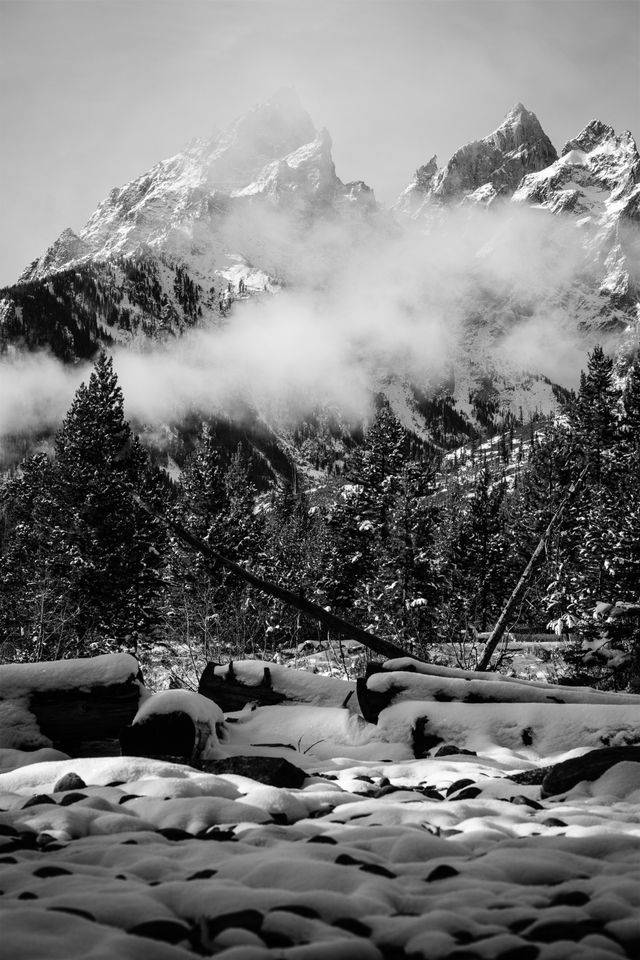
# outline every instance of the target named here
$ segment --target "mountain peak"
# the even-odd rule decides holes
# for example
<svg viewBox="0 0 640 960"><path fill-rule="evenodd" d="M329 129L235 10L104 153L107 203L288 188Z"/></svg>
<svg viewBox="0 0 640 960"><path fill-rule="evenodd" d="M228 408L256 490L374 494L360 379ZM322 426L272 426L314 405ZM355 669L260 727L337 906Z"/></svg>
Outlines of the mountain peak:
<svg viewBox="0 0 640 960"><path fill-rule="evenodd" d="M440 201L460 200L486 185L491 185L496 195L507 195L512 193L526 174L542 170L557 159L557 152L542 128L535 114L518 102L509 110L500 126L483 139L467 144L455 152L447 164L438 172L433 171L432 180L428 188L429 195ZM426 172L431 173L433 158L425 168L419 168L424 182Z"/></svg>
<svg viewBox="0 0 640 960"><path fill-rule="evenodd" d="M521 102L517 102L507 113L504 118L506 119L524 114L528 114L529 112Z"/></svg>
<svg viewBox="0 0 640 960"><path fill-rule="evenodd" d="M284 87L279 90L269 99L254 106L236 120L231 129L238 135L245 136L249 133L263 137L268 134L266 139L284 153L291 152L286 147L293 149L316 138L316 131L310 116L301 103L295 90L291 87Z"/></svg>
<svg viewBox="0 0 640 960"><path fill-rule="evenodd" d="M585 152L589 152L606 141L615 140L616 137L614 129L601 121L597 119L592 119L574 139L567 141L562 151L563 156L573 150L581 150Z"/></svg>
<svg viewBox="0 0 640 960"><path fill-rule="evenodd" d="M526 109L519 101L506 115L501 125L491 134L481 142L492 143L501 150L514 150L523 146L542 145L545 156L553 157L549 162L553 162L558 157L555 149L546 135L535 113Z"/></svg>
<svg viewBox="0 0 640 960"><path fill-rule="evenodd" d="M210 186L220 186L224 189L240 188L253 180L266 164L288 155L316 138L317 133L312 121L293 88L286 87L279 90L268 100L255 106L238 118L229 129L210 143L208 163L207 180Z"/></svg>
<svg viewBox="0 0 640 960"><path fill-rule="evenodd" d="M89 245L74 232L71 228L67 226L47 250L43 256L35 261L23 271L19 279L23 282L27 282L49 274L65 268L68 263L79 259L89 254L91 249Z"/></svg>
<svg viewBox="0 0 640 960"><path fill-rule="evenodd" d="M297 93L293 86L284 86L280 88L266 101L261 105L273 110L278 110L289 113L299 112L306 113ZM260 110L260 105L256 108Z"/></svg>

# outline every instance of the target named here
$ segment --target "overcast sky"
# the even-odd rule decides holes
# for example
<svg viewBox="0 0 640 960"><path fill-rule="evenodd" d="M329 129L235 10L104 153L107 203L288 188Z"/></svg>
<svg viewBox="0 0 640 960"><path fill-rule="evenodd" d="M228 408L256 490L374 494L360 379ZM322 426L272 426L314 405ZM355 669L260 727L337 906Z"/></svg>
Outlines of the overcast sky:
<svg viewBox="0 0 640 960"><path fill-rule="evenodd" d="M640 2L634 0L286 0L0 0L0 284L11 283L30 261L41 254L67 225L79 230L107 192L179 150L189 140L223 126L282 86L293 86L318 127L326 126L332 135L337 173L343 180L364 179L384 202L391 202L409 181L415 169L435 153L443 164L459 145L490 133L517 100L535 112L558 149L593 117L640 135Z"/></svg>

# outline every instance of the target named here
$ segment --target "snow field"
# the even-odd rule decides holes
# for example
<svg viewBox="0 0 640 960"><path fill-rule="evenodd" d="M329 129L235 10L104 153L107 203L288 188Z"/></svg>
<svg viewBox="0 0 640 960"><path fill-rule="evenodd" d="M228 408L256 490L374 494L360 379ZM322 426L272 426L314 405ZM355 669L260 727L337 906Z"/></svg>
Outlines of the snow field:
<svg viewBox="0 0 640 960"><path fill-rule="evenodd" d="M450 756L440 759L360 760L320 758L310 751L302 756L310 774L300 789L276 788L242 776L206 774L181 765L142 758L43 760L0 774L0 905L3 939L12 958L180 958L202 953L230 960L258 958L391 957L464 958L583 958L636 957L640 938L640 773L638 763L618 763L595 782L578 784L566 796L540 801L540 786L514 783L508 773L537 764L505 749L499 757ZM266 732L273 714L277 733L283 711L297 731L296 715L321 708L274 707L257 709ZM72 770L88 786L55 792L55 784ZM478 796L456 799L467 783L482 790ZM26 759L13 751L0 757L5 765ZM378 740L379 754L388 746Z"/></svg>
<svg viewBox="0 0 640 960"><path fill-rule="evenodd" d="M11 746L0 750L0 924L3 948L13 960L140 958L155 960L213 956L228 960L299 960L402 958L438 960L599 960L640 956L640 763L623 761L595 780L578 782L566 793L541 799L543 768L603 745L631 743L639 738L636 701L469 703L406 699L381 710L377 725L360 717L355 696L342 706L353 685L270 665L273 687L295 701L225 714L206 697L173 690L144 698L136 722L178 710L213 732L221 757L284 757L306 774L298 788L277 787L248 775L198 770L190 766L142 757L70 758L48 747L26 753ZM432 677L399 669L368 678L380 691L401 678L410 694L428 696ZM237 680L257 687L264 679L264 663L233 664ZM413 749L415 727L440 740L417 758ZM519 694L542 688L487 678L480 684L485 694L498 682ZM466 683L458 671L436 676L438 688Z"/></svg>

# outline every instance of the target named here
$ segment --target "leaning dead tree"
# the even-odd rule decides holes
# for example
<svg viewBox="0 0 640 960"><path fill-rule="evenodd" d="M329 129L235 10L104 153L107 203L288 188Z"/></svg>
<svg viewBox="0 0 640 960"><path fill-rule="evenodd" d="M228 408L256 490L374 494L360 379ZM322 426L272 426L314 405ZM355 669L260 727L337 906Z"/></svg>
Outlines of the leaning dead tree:
<svg viewBox="0 0 640 960"><path fill-rule="evenodd" d="M486 643L482 658L477 667L477 671L485 671L489 667L493 653L503 637L513 610L525 589L538 560L546 548L550 536L567 506L585 479L587 468L585 468L570 487L565 497L552 517L537 545L519 580L507 601Z"/></svg>
<svg viewBox="0 0 640 960"><path fill-rule="evenodd" d="M298 610L309 618L338 633L362 644L376 653L389 659L410 656L407 651L358 627L306 598L303 591L294 592L257 576L223 555L203 541L175 519L161 516L139 498L135 498L139 506L171 532L183 543L200 553L211 567L220 566L268 596L273 597Z"/></svg>

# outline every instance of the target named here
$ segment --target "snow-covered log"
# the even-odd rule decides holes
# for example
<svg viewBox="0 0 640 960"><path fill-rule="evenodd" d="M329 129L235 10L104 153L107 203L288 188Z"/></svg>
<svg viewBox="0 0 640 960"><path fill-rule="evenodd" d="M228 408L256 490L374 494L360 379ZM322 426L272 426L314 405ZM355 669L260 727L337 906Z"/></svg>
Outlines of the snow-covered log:
<svg viewBox="0 0 640 960"><path fill-rule="evenodd" d="M234 661L227 665L207 664L199 682L199 693L217 703L225 713L241 710L245 705L268 706L290 703L299 703L329 706L346 706L355 694L355 683L261 661Z"/></svg>
<svg viewBox="0 0 640 960"><path fill-rule="evenodd" d="M248 704L265 705L272 705L281 703L287 699L285 695L274 690L272 686L270 668L266 666L261 666L261 677L254 683L248 683L246 678L239 675L233 662L225 666L209 662L201 676L198 688L199 693L218 704L225 713L240 710Z"/></svg>
<svg viewBox="0 0 640 960"><path fill-rule="evenodd" d="M381 738L391 744L400 743L410 744L416 757L432 756L431 751L444 744L473 751L482 756L499 756L502 750L513 751L518 757L533 760L548 759L577 747L603 748L640 744L640 718L638 708L632 704L478 703L407 701L397 702L381 712L376 730Z"/></svg>
<svg viewBox="0 0 640 960"><path fill-rule="evenodd" d="M50 745L73 756L106 755L117 753L119 732L133 719L145 694L142 676L137 660L129 654L108 654L97 657L25 664L0 665L0 719L6 715L9 719L0 726L0 746L29 749Z"/></svg>
<svg viewBox="0 0 640 960"><path fill-rule="evenodd" d="M384 670L373 668L365 680L358 681L357 692L362 715L370 722L377 722L380 712L390 705L402 701L484 703L621 704L632 704L638 707L640 716L640 695L605 692L583 687L564 686L525 681L515 681L497 674L479 674L472 671L460 671L454 676L438 673L432 675L426 672L426 665L419 664L420 670L410 671L406 669L386 670L387 663ZM394 661L402 666L404 661ZM439 671L447 668L433 668Z"/></svg>

